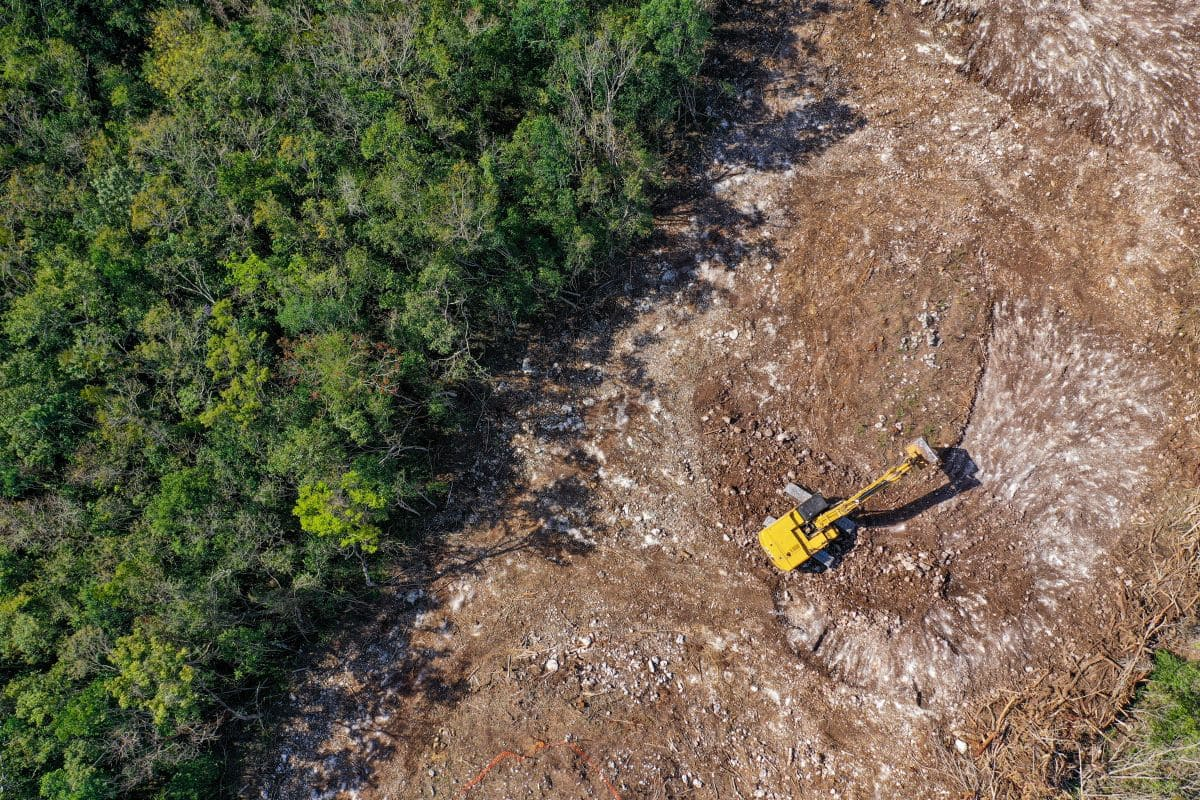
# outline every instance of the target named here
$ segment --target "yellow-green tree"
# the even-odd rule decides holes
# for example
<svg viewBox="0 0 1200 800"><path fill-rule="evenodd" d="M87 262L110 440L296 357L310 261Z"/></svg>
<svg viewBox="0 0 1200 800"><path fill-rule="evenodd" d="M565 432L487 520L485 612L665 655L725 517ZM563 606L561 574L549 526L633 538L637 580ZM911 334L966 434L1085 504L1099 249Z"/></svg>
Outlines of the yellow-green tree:
<svg viewBox="0 0 1200 800"><path fill-rule="evenodd" d="M367 553L373 553L378 549L381 533L378 523L385 519L386 499L379 491L368 484L358 472L350 471L342 475L335 487L322 480L302 486L293 512L299 520L302 530L323 537L334 537L341 548L354 548Z"/></svg>
<svg viewBox="0 0 1200 800"><path fill-rule="evenodd" d="M109 658L118 672L108 683L109 691L121 708L133 709L146 713L160 732L167 733L194 721L200 706L196 683L196 671L188 660L188 649L176 646L143 628L136 628L132 633L119 639Z"/></svg>

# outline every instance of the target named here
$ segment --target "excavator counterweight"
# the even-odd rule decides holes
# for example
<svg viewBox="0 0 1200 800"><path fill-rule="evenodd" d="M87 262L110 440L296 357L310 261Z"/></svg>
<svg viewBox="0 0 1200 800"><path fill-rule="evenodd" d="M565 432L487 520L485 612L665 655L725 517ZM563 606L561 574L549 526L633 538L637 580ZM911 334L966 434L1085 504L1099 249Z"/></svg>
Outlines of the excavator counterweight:
<svg viewBox="0 0 1200 800"><path fill-rule="evenodd" d="M859 508L866 499L902 477L914 468L940 465L940 458L922 437L909 443L905 449L905 459L885 472L869 484L841 502L832 505L819 493L811 493L794 484L788 484L784 491L799 504L778 520L769 516L759 534L760 544L780 570L789 571L812 559L828 568L834 562L825 549L841 534L854 534L857 527L849 515Z"/></svg>

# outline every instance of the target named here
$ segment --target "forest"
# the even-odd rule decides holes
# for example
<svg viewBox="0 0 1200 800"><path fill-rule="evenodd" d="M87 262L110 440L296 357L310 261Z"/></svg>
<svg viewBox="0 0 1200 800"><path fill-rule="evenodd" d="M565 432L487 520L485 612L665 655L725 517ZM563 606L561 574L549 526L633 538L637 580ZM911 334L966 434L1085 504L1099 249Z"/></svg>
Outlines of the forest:
<svg viewBox="0 0 1200 800"><path fill-rule="evenodd" d="M290 661L384 572L387 542L413 537L443 492L430 444L462 422L456 387L486 378L488 355L512 345L522 329L650 229L650 203L664 184L664 158L673 135L684 124L711 26L707 0L211 0L8 0L0 22L0 605L0 796L17 800L183 799L228 796L230 729L260 714L283 689Z"/></svg>

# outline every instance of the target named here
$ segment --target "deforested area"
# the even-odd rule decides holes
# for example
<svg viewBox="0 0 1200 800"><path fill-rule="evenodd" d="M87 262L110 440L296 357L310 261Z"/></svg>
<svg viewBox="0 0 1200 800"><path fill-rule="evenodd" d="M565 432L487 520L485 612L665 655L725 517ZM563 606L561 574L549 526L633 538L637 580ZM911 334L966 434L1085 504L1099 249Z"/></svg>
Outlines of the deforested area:
<svg viewBox="0 0 1200 800"><path fill-rule="evenodd" d="M3 19L0 394L0 798L41 799L756 798L1186 798L1196 791L1200 566L1200 231L1196 224L1196 15L1186 3L699 0L77 3L14 4Z"/></svg>

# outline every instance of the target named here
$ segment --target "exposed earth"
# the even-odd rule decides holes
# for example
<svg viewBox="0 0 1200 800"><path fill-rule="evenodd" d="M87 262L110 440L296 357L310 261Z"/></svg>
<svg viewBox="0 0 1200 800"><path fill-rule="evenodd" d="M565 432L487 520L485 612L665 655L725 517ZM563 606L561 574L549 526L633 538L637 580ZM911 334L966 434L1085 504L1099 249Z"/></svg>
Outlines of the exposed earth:
<svg viewBox="0 0 1200 800"><path fill-rule="evenodd" d="M600 301L532 341L525 360L497 383L482 419L455 444L473 464L432 526L436 552L397 574L395 584L300 675L274 744L247 766L246 796L275 798L560 797L960 797L978 735L971 716L996 694L1062 668L1070 656L1104 650L1125 590L1146 579L1152 563L1130 532L1154 519L1170 486L1200 480L1196 396L1197 180L1170 140L1102 135L1061 115L1064 104L1002 94L970 69L970 18L942 19L914 3L743 3L722 26L708 71L734 87L699 161L687 167L652 239ZM856 541L841 543L833 570L779 574L756 545L761 520L791 508L781 489L789 481L842 498L893 463L916 434L944 450L945 471L927 470L872 499ZM504 759L471 783L505 749L533 757Z"/></svg>

